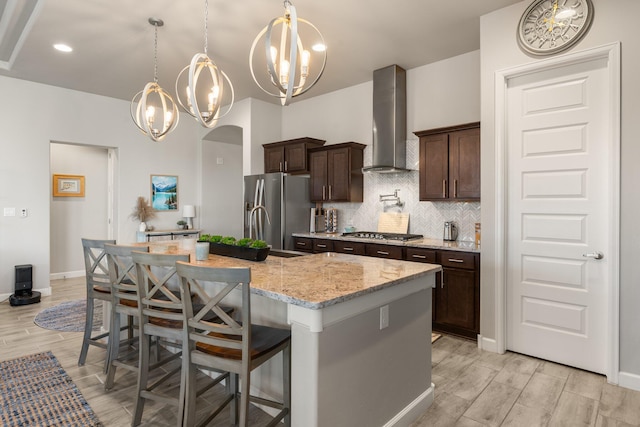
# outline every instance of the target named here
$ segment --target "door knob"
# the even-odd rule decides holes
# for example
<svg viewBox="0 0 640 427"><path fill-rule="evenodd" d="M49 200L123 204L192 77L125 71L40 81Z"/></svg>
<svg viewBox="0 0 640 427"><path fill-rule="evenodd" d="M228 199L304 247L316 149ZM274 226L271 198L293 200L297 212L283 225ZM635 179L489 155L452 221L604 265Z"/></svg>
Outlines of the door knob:
<svg viewBox="0 0 640 427"><path fill-rule="evenodd" d="M604 258L604 256L601 252L597 251L590 253L586 253L582 255L583 257L597 259L595 260L599 260Z"/></svg>

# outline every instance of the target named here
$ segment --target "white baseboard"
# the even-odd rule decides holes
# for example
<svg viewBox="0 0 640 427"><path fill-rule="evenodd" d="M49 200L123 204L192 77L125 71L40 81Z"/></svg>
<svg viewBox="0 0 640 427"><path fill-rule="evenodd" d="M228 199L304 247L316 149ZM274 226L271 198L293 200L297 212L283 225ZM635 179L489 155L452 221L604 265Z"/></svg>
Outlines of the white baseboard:
<svg viewBox="0 0 640 427"><path fill-rule="evenodd" d="M63 279L80 277L85 276L85 272L84 270L81 270L77 271L64 272L56 273L51 273L50 276L50 280L58 280Z"/></svg>
<svg viewBox="0 0 640 427"><path fill-rule="evenodd" d="M434 398L434 384L432 383L430 387L426 390L413 401L386 423L385 423L383 427L402 426L409 426L423 414L432 405Z"/></svg>
<svg viewBox="0 0 640 427"><path fill-rule="evenodd" d="M496 340L485 337L479 334L478 337L478 347L483 350L496 353L499 353Z"/></svg>
<svg viewBox="0 0 640 427"><path fill-rule="evenodd" d="M622 387L628 388L633 390L640 391L640 375L630 373L626 372L619 372L618 377L618 385Z"/></svg>

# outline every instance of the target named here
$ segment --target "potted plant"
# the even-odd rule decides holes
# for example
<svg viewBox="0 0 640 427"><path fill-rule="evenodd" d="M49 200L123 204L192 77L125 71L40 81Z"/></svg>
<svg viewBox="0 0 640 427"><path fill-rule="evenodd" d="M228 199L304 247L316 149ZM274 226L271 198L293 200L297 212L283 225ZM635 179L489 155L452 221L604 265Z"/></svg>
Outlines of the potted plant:
<svg viewBox="0 0 640 427"><path fill-rule="evenodd" d="M147 226L146 222L156 216L156 213L145 198L141 196L139 196L133 209L132 213L130 214L130 218L140 221L139 230L140 232L144 232L147 230Z"/></svg>
<svg viewBox="0 0 640 427"><path fill-rule="evenodd" d="M187 222L183 220L179 220L178 222L177 220L178 229L186 229L187 227Z"/></svg>
<svg viewBox="0 0 640 427"><path fill-rule="evenodd" d="M238 258L254 261L262 261L266 259L269 253L270 248L265 241L246 238L237 240L233 237L227 236L203 234L198 241L205 242L209 242L210 253L224 256L228 256Z"/></svg>

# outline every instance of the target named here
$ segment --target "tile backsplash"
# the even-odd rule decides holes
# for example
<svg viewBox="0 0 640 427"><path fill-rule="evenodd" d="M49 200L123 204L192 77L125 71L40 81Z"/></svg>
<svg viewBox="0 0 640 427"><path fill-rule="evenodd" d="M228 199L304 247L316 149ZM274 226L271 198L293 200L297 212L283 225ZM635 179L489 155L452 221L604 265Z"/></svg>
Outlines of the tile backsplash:
<svg viewBox="0 0 640 427"><path fill-rule="evenodd" d="M411 172L392 174L364 174L364 191L362 203L324 203L325 208L334 207L338 210L339 230L343 232L344 226L353 225L360 231L375 231L377 227L379 214L383 212L402 212L410 214L409 227L409 233L421 234L429 238L441 239L443 235L443 226L445 221L452 221L456 223L459 232L458 241L473 241L475 237L475 223L480 222L480 202L431 202L419 201L419 140L407 140L407 167ZM384 203L379 201L379 196L393 194L398 189L398 196L405 205L401 208L388 202ZM372 158L371 145L364 150L364 166L371 166Z"/></svg>

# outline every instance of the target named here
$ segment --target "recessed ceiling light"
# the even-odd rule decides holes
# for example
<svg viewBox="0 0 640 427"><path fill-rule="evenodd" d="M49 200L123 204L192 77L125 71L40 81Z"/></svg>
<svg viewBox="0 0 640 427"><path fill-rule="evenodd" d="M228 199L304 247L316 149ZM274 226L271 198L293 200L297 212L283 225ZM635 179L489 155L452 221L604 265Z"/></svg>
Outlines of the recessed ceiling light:
<svg viewBox="0 0 640 427"><path fill-rule="evenodd" d="M56 43L58 44L54 44L53 46L56 50L67 53L73 51L73 49L69 46L65 44L61 43Z"/></svg>
<svg viewBox="0 0 640 427"><path fill-rule="evenodd" d="M326 45L319 43L312 46L312 50L318 52L322 52L326 50Z"/></svg>

